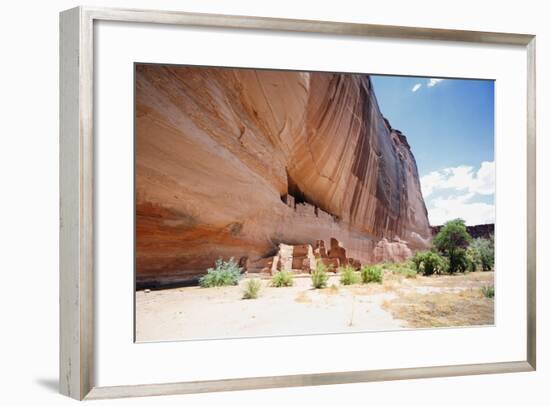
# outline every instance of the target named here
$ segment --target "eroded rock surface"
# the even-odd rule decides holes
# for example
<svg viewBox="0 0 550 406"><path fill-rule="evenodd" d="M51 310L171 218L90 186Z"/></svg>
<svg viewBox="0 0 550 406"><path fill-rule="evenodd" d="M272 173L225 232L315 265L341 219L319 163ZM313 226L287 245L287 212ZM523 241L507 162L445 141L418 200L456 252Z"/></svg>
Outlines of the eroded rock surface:
<svg viewBox="0 0 550 406"><path fill-rule="evenodd" d="M392 128L380 112L368 75L288 72L262 70L136 65L136 261L138 282L187 279L199 276L219 257L245 258L248 271L263 269L275 254L280 244L317 246L316 241L334 238L341 242L347 256L364 263L375 262L378 243L385 238L389 241L399 238L411 251L427 247L431 237L425 206L422 198L415 160L404 135Z"/></svg>
<svg viewBox="0 0 550 406"><path fill-rule="evenodd" d="M408 247L407 243L398 239L391 242L384 238L378 242L374 250L373 257L374 255L374 262L378 263L383 262L401 262L405 261L413 255L412 250Z"/></svg>

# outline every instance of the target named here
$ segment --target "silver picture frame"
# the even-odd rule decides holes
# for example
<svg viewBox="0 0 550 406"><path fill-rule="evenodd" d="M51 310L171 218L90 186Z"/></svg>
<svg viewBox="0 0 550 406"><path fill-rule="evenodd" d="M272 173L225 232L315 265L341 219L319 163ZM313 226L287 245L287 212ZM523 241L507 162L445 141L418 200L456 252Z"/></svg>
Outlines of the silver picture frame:
<svg viewBox="0 0 550 406"><path fill-rule="evenodd" d="M374 381L531 371L536 369L536 148L535 56L536 40L534 35L524 34L349 23L163 11L77 7L60 13L60 373L59 383L60 392L75 399L92 399L193 393L352 383ZM94 231L93 227L94 197L94 130L93 126L94 86L94 24L99 21L114 21L132 23L148 23L243 29L268 30L393 38L515 45L525 47L527 58L527 111L527 261L525 269L527 281L527 350L524 359L510 362L425 367L276 376L124 386L97 387L94 381Z"/></svg>

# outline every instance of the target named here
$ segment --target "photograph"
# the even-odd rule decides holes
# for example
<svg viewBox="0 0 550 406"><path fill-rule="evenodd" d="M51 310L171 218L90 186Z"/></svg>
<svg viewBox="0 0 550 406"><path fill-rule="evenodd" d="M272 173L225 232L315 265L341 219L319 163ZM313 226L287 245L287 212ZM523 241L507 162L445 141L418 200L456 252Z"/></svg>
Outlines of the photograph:
<svg viewBox="0 0 550 406"><path fill-rule="evenodd" d="M134 63L134 214L135 342L147 342L365 332L495 325L495 237L494 80L360 73L282 70Z"/></svg>

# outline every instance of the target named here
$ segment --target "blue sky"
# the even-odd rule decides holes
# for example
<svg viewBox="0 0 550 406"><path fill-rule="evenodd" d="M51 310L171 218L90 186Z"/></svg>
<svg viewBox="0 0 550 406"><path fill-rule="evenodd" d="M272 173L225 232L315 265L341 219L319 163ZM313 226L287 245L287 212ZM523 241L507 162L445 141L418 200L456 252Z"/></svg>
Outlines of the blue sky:
<svg viewBox="0 0 550 406"><path fill-rule="evenodd" d="M431 225L437 225L458 217L463 218L470 225L494 222L494 189L495 185L494 156L494 82L489 80L447 79L372 75L371 78L382 114L389 120L393 128L401 130L408 140L417 163L424 197Z"/></svg>

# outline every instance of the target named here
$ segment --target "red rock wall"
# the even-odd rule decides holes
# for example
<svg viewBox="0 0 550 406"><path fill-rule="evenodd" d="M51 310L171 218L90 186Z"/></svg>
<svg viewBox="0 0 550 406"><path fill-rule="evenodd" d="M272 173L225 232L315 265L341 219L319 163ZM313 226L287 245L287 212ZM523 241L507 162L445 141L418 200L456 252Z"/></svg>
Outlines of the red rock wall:
<svg viewBox="0 0 550 406"><path fill-rule="evenodd" d="M204 273L217 257L248 257L248 267L259 269L264 266L265 258L273 255L279 243L315 245L315 240L335 238L341 241L350 257L371 263L376 245L383 238L404 240L411 249L426 248L431 237L427 214L421 193L416 164L405 137L398 130L393 130L381 114L368 75L361 75L145 65L136 65L136 259L138 280L172 280L187 279Z"/></svg>

